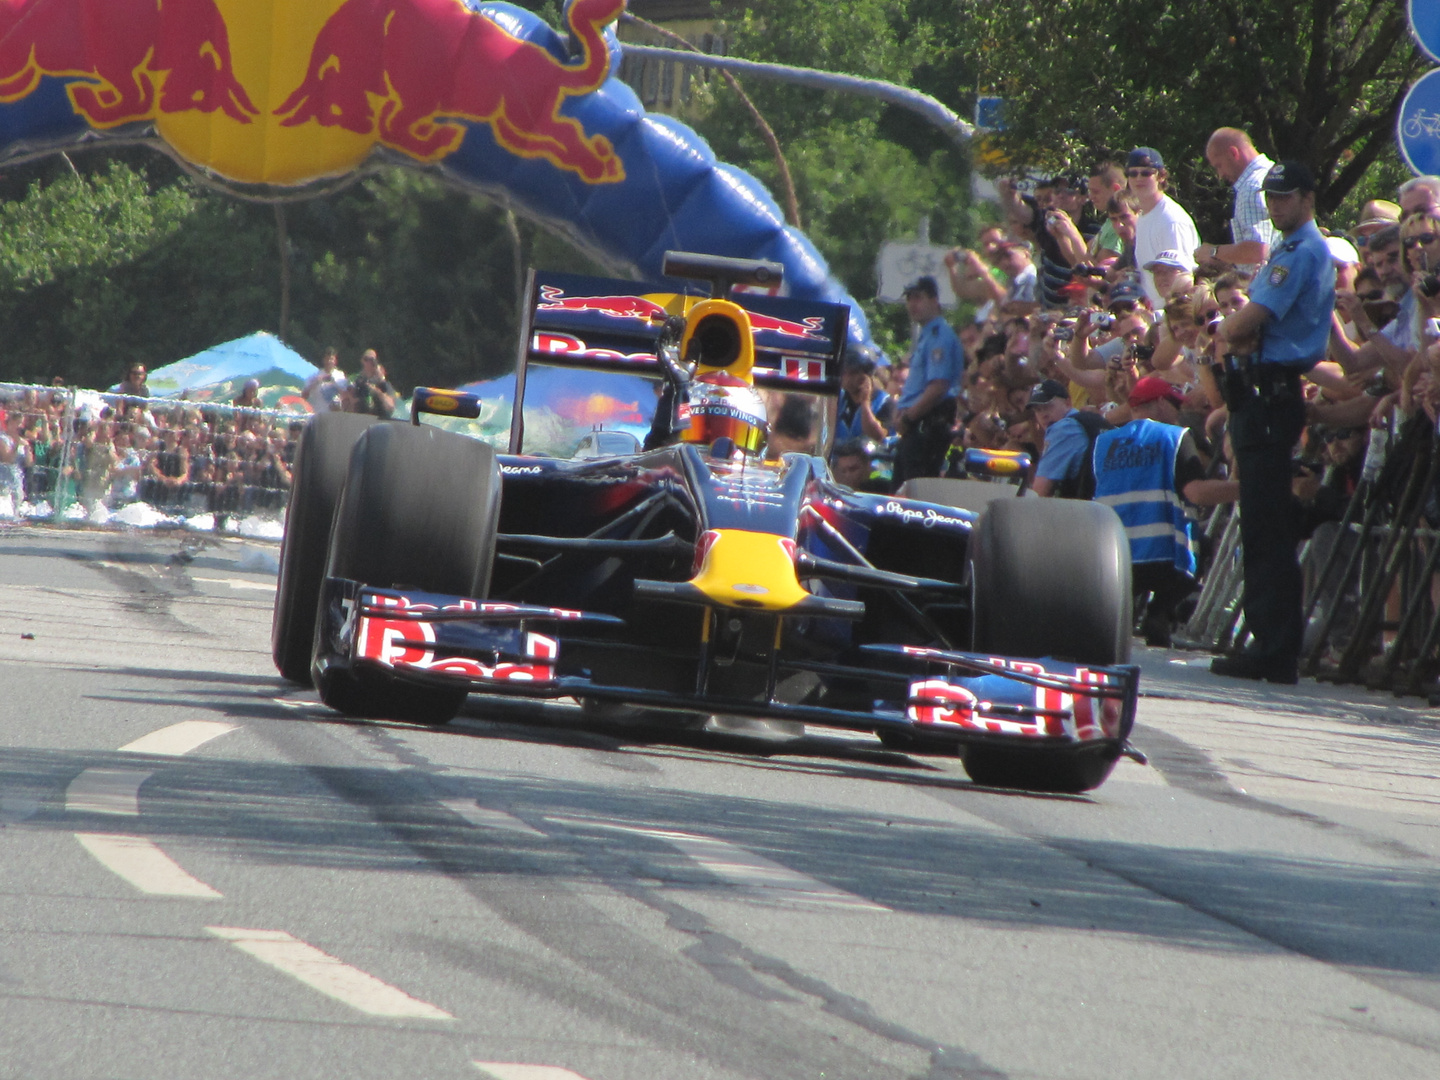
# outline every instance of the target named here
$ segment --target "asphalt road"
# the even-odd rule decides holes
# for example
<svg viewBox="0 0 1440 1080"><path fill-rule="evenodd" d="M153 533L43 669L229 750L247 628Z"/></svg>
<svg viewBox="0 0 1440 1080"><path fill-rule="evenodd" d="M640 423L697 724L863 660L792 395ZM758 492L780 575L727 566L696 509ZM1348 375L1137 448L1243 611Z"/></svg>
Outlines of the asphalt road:
<svg viewBox="0 0 1440 1080"><path fill-rule="evenodd" d="M868 738L752 729L679 735L577 724L573 711L488 716L474 705L445 731L343 721L274 675L267 653L275 548L261 543L14 529L0 535L0 1078L141 1078L466 1077L496 1080L947 1080L951 1078L1432 1078L1440 1069L1440 726L1418 703L1307 683L1287 689L1211 679L1198 657L1140 650L1147 675L1137 737L1153 766L1124 763L1101 790L1080 798L998 793L971 786L955 760L893 755Z"/></svg>

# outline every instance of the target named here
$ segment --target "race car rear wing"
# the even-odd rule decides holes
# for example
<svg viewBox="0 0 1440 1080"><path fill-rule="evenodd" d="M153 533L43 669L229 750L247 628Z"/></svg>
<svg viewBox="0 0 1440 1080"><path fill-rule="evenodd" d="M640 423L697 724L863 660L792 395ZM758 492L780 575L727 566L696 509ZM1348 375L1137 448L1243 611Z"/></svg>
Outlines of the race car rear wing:
<svg viewBox="0 0 1440 1080"><path fill-rule="evenodd" d="M682 315L709 295L705 288L646 283L531 270L527 280L527 303L517 367L516 406L523 401L526 368L530 363L637 374L662 374L655 351L657 339L668 315ZM838 394L840 363L847 335L849 308L843 305L734 290L729 297L749 314L755 350L754 384L762 389ZM521 408L516 408L511 448L518 446Z"/></svg>

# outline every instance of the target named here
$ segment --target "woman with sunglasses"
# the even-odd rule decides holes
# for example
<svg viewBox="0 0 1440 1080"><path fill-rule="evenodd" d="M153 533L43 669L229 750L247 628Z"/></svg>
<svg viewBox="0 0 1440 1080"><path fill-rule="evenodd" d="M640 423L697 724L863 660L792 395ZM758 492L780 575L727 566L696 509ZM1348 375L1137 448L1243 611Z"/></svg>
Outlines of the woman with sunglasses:
<svg viewBox="0 0 1440 1080"><path fill-rule="evenodd" d="M1165 251L1176 251L1189 272L1195 269L1193 253L1199 246L1198 232L1188 212L1166 193L1168 175L1159 152L1149 147L1138 147L1129 153L1126 165L1127 185L1139 204L1140 214L1136 226L1135 255L1137 264L1141 269L1143 287L1155 311L1163 307L1164 299L1156 287L1152 273L1142 268Z"/></svg>

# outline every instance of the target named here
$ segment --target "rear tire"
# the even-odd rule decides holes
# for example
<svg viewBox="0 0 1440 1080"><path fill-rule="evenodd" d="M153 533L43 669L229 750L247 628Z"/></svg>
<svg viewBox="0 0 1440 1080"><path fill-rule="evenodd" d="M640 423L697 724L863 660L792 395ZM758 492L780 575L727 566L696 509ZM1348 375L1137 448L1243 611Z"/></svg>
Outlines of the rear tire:
<svg viewBox="0 0 1440 1080"><path fill-rule="evenodd" d="M1117 515L1103 504L1071 500L1015 499L996 501L987 507L972 533L970 549L974 587L974 650L1002 656L1052 658L1079 664L1103 666L1128 662L1131 643L1131 571L1128 542ZM963 754L966 771L978 785L1076 794L1097 787L1107 778L1119 756L1119 747L1099 746L1080 751L971 746Z"/></svg>
<svg viewBox="0 0 1440 1080"><path fill-rule="evenodd" d="M327 558L331 526L345 481L351 450L364 431L378 421L376 417L358 414L329 413L316 416L304 429L296 451L291 496L287 507L272 625L272 655L278 670L289 682L311 686L311 657L319 599Z"/></svg>
<svg viewBox="0 0 1440 1080"><path fill-rule="evenodd" d="M354 446L344 490L334 517L326 576L356 580L368 586L483 598L489 591L500 505L501 475L492 449L484 443L435 428L388 424L371 428ZM321 672L316 664L316 683L323 703L351 717L393 719L428 724L445 724L462 708L467 690L410 685L379 671L352 672L334 667Z"/></svg>

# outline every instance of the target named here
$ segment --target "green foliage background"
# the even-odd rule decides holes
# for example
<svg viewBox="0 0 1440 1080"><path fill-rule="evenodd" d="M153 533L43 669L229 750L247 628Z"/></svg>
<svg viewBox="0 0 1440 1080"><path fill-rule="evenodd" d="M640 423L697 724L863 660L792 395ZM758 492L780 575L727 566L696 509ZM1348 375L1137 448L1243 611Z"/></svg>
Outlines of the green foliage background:
<svg viewBox="0 0 1440 1080"><path fill-rule="evenodd" d="M1305 158L1323 178L1322 217L1346 225L1364 198L1390 196L1407 173L1393 150L1394 111L1408 83L1431 64L1408 41L1400 0L755 0L716 2L732 54L885 79L929 92L965 117L980 92L1006 96L1010 129L998 140L1014 172L1077 169L1138 144L1158 146L1205 238L1222 239L1229 194L1204 165L1203 146L1210 129L1223 124L1245 127L1270 155ZM275 208L229 198L197 184L166 158L138 149L94 150L8 167L0 182L0 381L47 381L56 374L81 385L110 385L133 358L159 366L233 337L279 327L281 262ZM513 364L520 271L527 265L584 272L600 269L566 244L482 199L447 187L425 172L378 170L335 194L284 207L291 283L288 341L307 357L334 343L349 366L367 346L379 350L398 385L458 383L503 372ZM851 294L862 300L882 348L903 349L908 332L902 308L873 302L875 253L885 240L912 237L923 214L937 243L966 243L994 210L970 204L970 157L912 114L876 102L750 78L744 86L780 138L797 189L802 225ZM714 77L702 82L693 123L721 157L778 188L778 170L768 147L728 88ZM557 23L555 0L525 3Z"/></svg>

